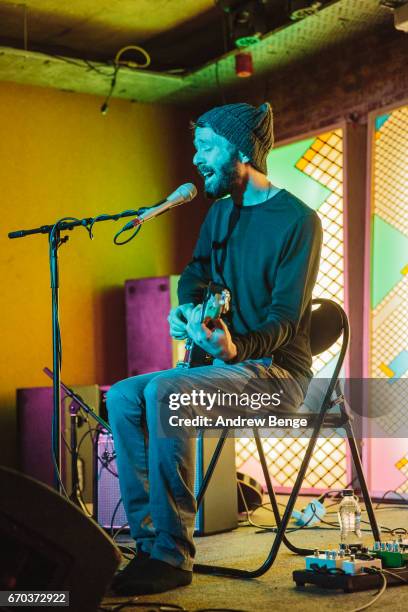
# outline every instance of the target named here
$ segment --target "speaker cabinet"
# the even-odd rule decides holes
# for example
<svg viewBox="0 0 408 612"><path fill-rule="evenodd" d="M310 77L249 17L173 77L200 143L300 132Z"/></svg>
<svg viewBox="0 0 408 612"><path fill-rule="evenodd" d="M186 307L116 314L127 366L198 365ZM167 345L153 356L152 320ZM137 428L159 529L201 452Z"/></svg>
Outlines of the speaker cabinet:
<svg viewBox="0 0 408 612"><path fill-rule="evenodd" d="M207 490L196 517L195 528L195 536L201 536L231 530L237 527L237 490L235 464L235 446L233 438L227 438L224 447ZM96 494L95 499L96 519L101 526L108 529L118 529L126 525L127 521L122 502L117 473L113 441L110 435L100 434L97 446L97 483L95 487ZM217 443L217 438L200 436L197 440L195 494L197 494Z"/></svg>
<svg viewBox="0 0 408 612"><path fill-rule="evenodd" d="M50 486L54 485L54 474L51 451L51 430L53 406L53 389L49 387L17 389L17 414L20 468L22 472ZM77 425L77 440L79 447L79 459L78 463L79 483L84 501L91 504L93 500L93 446L89 428L94 428L96 423L89 416L89 424L84 420ZM67 491L71 493L71 457L64 441L69 445L70 439L71 420L69 407L72 400L62 390L61 413L61 427L63 438L61 445L62 464L61 468L64 485ZM98 385L89 386L74 386L73 388L94 411L99 414L100 396Z"/></svg>
<svg viewBox="0 0 408 612"><path fill-rule="evenodd" d="M184 354L184 341L174 341L169 334L169 325L167 319L171 308L178 305L177 292L177 287L179 276L169 276L146 278L126 281L125 286L126 319L127 339L127 357L128 375L133 376L172 368Z"/></svg>
<svg viewBox="0 0 408 612"><path fill-rule="evenodd" d="M45 485L19 473L0 466L0 491L4 492L0 498L0 591L69 591L69 609L78 612L95 612L111 580L120 560L119 550L94 521L90 519L73 504ZM2 607L1 610L13 610L14 607Z"/></svg>

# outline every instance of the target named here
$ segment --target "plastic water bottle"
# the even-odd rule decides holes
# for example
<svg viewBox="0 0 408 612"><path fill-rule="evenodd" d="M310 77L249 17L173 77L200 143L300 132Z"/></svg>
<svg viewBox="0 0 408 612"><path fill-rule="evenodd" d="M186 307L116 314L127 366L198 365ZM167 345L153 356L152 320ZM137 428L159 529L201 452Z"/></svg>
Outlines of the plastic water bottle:
<svg viewBox="0 0 408 612"><path fill-rule="evenodd" d="M355 535L359 540L361 537L361 510L358 502L358 498L354 495L353 489L345 489L342 493L343 498L339 506L338 517L340 528L340 538L342 543L353 543L349 540L355 539Z"/></svg>

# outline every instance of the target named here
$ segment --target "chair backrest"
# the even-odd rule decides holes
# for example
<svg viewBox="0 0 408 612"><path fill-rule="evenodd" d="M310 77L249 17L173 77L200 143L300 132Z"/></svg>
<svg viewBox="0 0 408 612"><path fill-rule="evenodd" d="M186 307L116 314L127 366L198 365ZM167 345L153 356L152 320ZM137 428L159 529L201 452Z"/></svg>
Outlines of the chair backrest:
<svg viewBox="0 0 408 612"><path fill-rule="evenodd" d="M344 332L346 337L344 339L347 346L349 330L347 317L342 307L335 302L328 299L319 298L312 300L312 307L318 306L312 309L310 336L310 342L312 355L317 355L328 349L340 336Z"/></svg>
<svg viewBox="0 0 408 612"><path fill-rule="evenodd" d="M347 315L339 304L329 299L320 298L312 300L312 308L310 338L311 351L313 355L317 355L328 349L342 336L340 349L337 356L333 370L325 380L318 376L313 378L310 384L303 404L313 413L319 412L321 420L319 428L323 422L324 415L331 405L332 394L338 382L338 377L342 368L348 345L349 337L349 327Z"/></svg>

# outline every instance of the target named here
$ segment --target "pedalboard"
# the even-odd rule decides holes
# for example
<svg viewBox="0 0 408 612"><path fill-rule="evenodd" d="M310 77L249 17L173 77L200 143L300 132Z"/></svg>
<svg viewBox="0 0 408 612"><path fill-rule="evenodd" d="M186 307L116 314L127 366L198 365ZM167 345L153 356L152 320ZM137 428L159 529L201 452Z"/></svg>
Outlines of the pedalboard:
<svg viewBox="0 0 408 612"><path fill-rule="evenodd" d="M345 574L341 573L326 573L309 570L297 570L293 572L293 579L297 587L303 587L307 584L311 584L323 588L333 590L342 590L347 593L372 589L380 588L382 584L382 579L378 572L374 573ZM384 573L387 583L387 587L392 586L402 586L408 583L408 567L391 570L394 575Z"/></svg>
<svg viewBox="0 0 408 612"><path fill-rule="evenodd" d="M346 592L360 591L380 587L383 581L380 572L385 576L388 586L394 586L408 584L408 543L400 539L399 541L385 542L375 542L371 549L358 544L350 547L341 543L339 550L330 550L320 551L316 549L313 555L308 555L305 559L306 569L293 571L293 579L298 587L313 584L322 588L335 589L340 589ZM386 572L389 567L391 573Z"/></svg>

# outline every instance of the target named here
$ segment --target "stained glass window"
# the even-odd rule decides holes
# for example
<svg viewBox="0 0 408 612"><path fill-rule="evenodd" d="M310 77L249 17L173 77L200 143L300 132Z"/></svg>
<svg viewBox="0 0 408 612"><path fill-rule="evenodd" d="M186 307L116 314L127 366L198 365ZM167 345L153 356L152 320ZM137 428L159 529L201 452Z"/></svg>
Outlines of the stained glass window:
<svg viewBox="0 0 408 612"><path fill-rule="evenodd" d="M331 298L343 306L344 298L343 200L343 134L340 128L316 136L276 148L270 154L268 160L268 175L273 184L286 189L319 213L324 233L320 268L314 292L314 297ZM344 439L334 437L318 439L304 483L304 489L313 489L344 488L347 483L346 444ZM309 438L270 438L263 440L269 468L274 484L280 487L292 487ZM236 440L237 468L262 480L261 472L254 440L241 438ZM315 375L325 377L330 372L340 348L339 341L327 351L314 358L313 369Z"/></svg>
<svg viewBox="0 0 408 612"><path fill-rule="evenodd" d="M370 398L372 409L388 407L385 415L379 419L382 429L390 438L371 440L372 460L387 445L387 483L377 480L375 487L382 490L393 488L399 493L408 494L408 440L397 438L401 423L407 420L407 394L403 385L392 385L396 381L408 377L408 106L404 106L375 117L373 150L372 179L371 256L370 296L371 300L370 327L370 359L369 376L387 380L389 385L380 387Z"/></svg>

